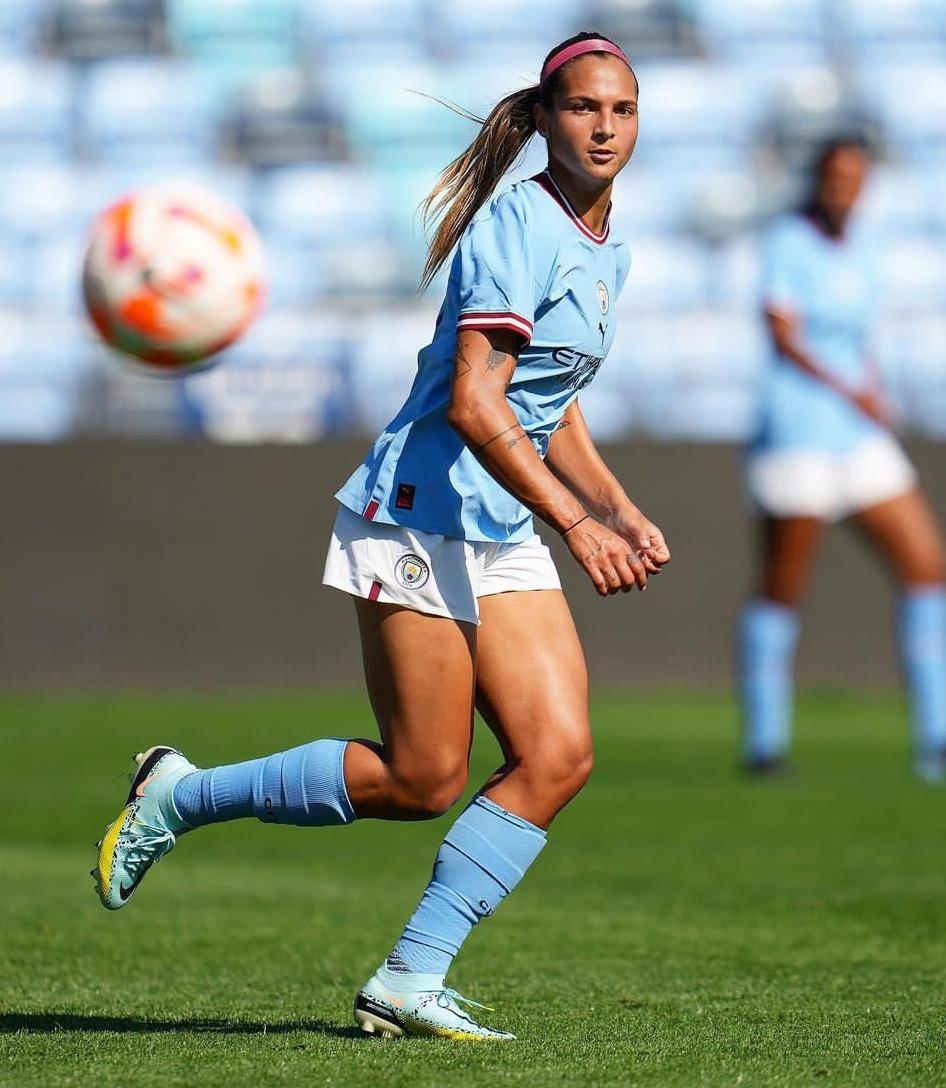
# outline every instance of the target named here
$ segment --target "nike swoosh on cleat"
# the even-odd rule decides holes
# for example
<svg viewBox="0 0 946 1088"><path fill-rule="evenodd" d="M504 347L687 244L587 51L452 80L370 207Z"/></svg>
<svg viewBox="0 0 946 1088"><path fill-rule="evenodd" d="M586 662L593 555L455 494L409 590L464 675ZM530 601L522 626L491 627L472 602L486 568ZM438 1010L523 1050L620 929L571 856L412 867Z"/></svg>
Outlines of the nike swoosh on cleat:
<svg viewBox="0 0 946 1088"><path fill-rule="evenodd" d="M124 903L128 899L143 878L146 872L142 872L128 887L123 884L120 884L119 889L119 897Z"/></svg>

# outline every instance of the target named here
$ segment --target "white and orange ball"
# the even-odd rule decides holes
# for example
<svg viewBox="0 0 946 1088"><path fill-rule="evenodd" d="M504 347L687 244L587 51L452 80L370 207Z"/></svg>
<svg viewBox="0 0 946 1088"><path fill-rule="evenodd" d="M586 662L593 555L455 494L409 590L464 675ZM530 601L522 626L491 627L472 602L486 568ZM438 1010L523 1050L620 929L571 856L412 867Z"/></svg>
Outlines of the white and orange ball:
<svg viewBox="0 0 946 1088"><path fill-rule="evenodd" d="M207 360L240 338L261 310L264 294L262 245L253 226L242 212L210 191L191 184L170 184L144 188L125 196L103 211L94 222L84 261L83 288L88 313L99 332L110 345L148 364L152 371L180 377L207 365Z"/></svg>

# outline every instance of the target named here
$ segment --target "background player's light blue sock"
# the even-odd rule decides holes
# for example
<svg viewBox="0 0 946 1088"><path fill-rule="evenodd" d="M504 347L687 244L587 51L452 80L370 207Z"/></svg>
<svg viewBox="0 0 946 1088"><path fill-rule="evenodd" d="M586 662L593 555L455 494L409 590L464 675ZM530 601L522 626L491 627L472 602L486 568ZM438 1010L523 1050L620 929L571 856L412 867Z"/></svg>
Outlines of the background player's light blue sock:
<svg viewBox="0 0 946 1088"><path fill-rule="evenodd" d="M480 794L467 807L448 832L435 860L432 877L394 950L385 962L389 970L445 975L453 959L472 928L481 918L491 915L508 893L512 891L545 845L546 835L543 830L506 810Z"/></svg>
<svg viewBox="0 0 946 1088"><path fill-rule="evenodd" d="M743 758L748 761L777 757L787 750L790 740L793 693L793 663L799 628L799 620L795 610L775 602L760 598L747 602L741 617L740 642L741 690L743 716Z"/></svg>
<svg viewBox="0 0 946 1088"><path fill-rule="evenodd" d="M343 770L344 754L348 741L336 739L320 739L293 749L242 763L198 771L183 778L174 788L173 801L182 820L193 827L245 817L255 816L264 821L302 826L322 826L351 823L356 817L347 793Z"/></svg>
<svg viewBox="0 0 946 1088"><path fill-rule="evenodd" d="M899 614L899 640L910 700L913 742L918 755L946 752L946 588L939 586L909 588L901 598Z"/></svg>

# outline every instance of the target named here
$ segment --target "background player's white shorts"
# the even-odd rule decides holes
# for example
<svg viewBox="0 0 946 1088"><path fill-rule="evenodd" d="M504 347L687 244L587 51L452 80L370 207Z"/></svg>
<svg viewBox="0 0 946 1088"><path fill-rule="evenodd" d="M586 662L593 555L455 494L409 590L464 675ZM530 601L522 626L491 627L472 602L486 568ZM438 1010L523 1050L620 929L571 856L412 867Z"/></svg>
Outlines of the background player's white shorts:
<svg viewBox="0 0 946 1088"><path fill-rule="evenodd" d="M858 511L908 492L916 483L916 472L906 455L892 436L881 435L864 440L845 454L809 448L770 451L752 454L747 461L747 481L750 494L755 504L764 512L774 517L817 517L827 521L839 520Z"/></svg>
<svg viewBox="0 0 946 1088"><path fill-rule="evenodd" d="M369 521L341 506L336 517L323 575L324 584L367 599L396 604L421 612L479 624L478 598L510 591L557 589L562 588L551 554L537 534L520 543L469 542L403 527Z"/></svg>

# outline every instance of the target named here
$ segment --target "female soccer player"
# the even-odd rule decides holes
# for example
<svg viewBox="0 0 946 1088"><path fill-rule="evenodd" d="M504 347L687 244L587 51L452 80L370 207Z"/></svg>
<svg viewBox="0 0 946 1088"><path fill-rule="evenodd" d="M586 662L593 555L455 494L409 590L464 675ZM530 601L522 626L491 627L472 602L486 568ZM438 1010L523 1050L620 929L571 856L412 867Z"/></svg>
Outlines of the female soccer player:
<svg viewBox="0 0 946 1088"><path fill-rule="evenodd" d="M340 504L325 568L325 582L354 596L371 703L378 720L381 741L325 739L247 763L200 771L173 748L156 747L141 755L125 808L105 834L94 876L105 907L121 908L151 865L172 848L178 834L203 825L245 816L298 825L347 824L358 818L409 820L439 817L465 789L475 706L499 740L504 761L449 830L438 852L430 881L395 947L355 999L355 1017L366 1033L439 1035L460 1039L511 1039L475 1021L470 1003L445 986L445 975L469 931L513 890L544 846L549 823L587 781L592 761L584 658L551 556L532 528L533 512L554 528L602 596L644 587L670 556L660 532L633 504L593 446L576 400L607 354L615 334L613 306L629 268L626 247L608 237L611 183L631 157L638 133L637 81L621 48L597 34L582 34L557 46L544 61L540 85L508 95L493 109L471 146L446 169L426 205L444 210L425 268L425 284L459 243L431 344L420 352L416 379L405 404L337 496ZM548 144L548 169L490 199L493 189L536 130Z"/></svg>
<svg viewBox="0 0 946 1088"><path fill-rule="evenodd" d="M778 220L767 239L762 301L774 351L763 397L761 428L747 459L748 487L762 517L762 571L757 596L746 604L740 625L745 765L752 771L768 773L782 769L790 738L793 654L799 627L797 612L826 523L850 516L885 559L900 584L899 639L911 704L915 772L923 778L940 781L946 772L946 570L943 542L933 514L917 484L914 469L890 432L888 412L864 344L877 298L872 252L852 217L870 166L864 145L845 139L829 143L817 160L810 199L801 211Z"/></svg>

